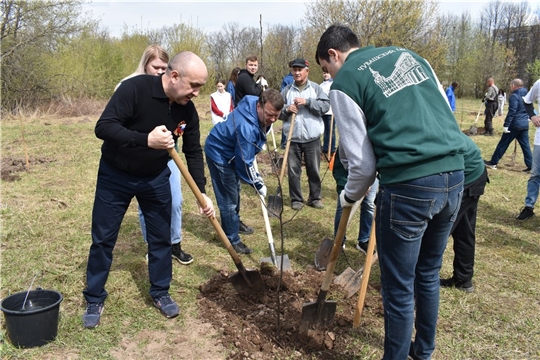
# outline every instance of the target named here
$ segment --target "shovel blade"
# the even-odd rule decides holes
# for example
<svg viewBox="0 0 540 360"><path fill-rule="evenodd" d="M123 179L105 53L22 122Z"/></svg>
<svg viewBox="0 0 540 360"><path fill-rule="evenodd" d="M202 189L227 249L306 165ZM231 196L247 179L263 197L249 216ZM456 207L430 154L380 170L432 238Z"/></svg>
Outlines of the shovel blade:
<svg viewBox="0 0 540 360"><path fill-rule="evenodd" d="M316 329L330 327L333 322L336 310L337 305L337 301L333 300L327 300L322 303L316 302L304 303L302 310L302 316L299 329L300 333L307 333L308 330L312 328ZM319 307L323 307L320 310Z"/></svg>
<svg viewBox="0 0 540 360"><path fill-rule="evenodd" d="M239 294L253 294L263 292L265 288L264 283L259 271L255 270L245 270L246 279L242 273L236 272L229 276L231 283L235 289Z"/></svg>
<svg viewBox="0 0 540 360"><path fill-rule="evenodd" d="M270 195L268 196L267 209L268 213L270 216L279 217L282 212L283 206L283 200L281 196L279 195Z"/></svg>
<svg viewBox="0 0 540 360"><path fill-rule="evenodd" d="M276 256L275 263L273 262L272 257L264 258L260 258L260 263L271 263L275 266L276 266L278 270L282 269L281 263L282 265L282 258L283 260L283 271L286 272L292 272L292 269L291 264L289 258L287 254L282 255L284 256Z"/></svg>
<svg viewBox="0 0 540 360"><path fill-rule="evenodd" d="M333 241L326 236L321 242L316 253L315 252L314 262L315 268L319 271L324 271L329 262L332 249L333 245Z"/></svg>
<svg viewBox="0 0 540 360"><path fill-rule="evenodd" d="M345 287L347 284L356 273L352 268L349 267L346 269L339 275L334 279L333 283L339 286Z"/></svg>

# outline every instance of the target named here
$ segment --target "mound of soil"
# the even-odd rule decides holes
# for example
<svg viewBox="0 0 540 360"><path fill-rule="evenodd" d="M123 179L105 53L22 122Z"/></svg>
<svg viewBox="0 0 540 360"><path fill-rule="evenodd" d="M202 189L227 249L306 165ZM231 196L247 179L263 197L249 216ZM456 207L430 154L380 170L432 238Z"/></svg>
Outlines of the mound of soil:
<svg viewBox="0 0 540 360"><path fill-rule="evenodd" d="M336 285L331 286L326 300L337 300L337 308L333 324L327 329L312 329L303 334L299 333L303 304L316 301L325 274L310 268L303 272L283 273L283 277L275 267L263 264L260 271L265 287L265 291L257 294L241 295L235 291L226 272L222 271L201 286L198 303L200 317L212 324L222 338L222 344L234 349L229 355L229 359L258 359L294 357L300 359L350 359L356 356L356 347L350 345L359 339L357 334L354 338L353 321L358 295L346 300L342 289ZM370 285L361 321L363 327L380 326L383 316L382 301L378 290Z"/></svg>
<svg viewBox="0 0 540 360"><path fill-rule="evenodd" d="M6 157L2 157L0 161L1 173L1 177L2 181L7 181L7 182L20 180L20 176L16 173L27 171L27 167L31 167L33 165L50 163L55 161L44 157L34 158L28 158L28 165L25 160L26 159L8 156Z"/></svg>

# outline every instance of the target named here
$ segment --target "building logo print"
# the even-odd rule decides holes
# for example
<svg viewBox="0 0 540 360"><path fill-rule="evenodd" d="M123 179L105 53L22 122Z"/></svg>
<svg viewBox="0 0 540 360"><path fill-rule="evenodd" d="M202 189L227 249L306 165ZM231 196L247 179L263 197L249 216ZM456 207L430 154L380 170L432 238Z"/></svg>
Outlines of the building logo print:
<svg viewBox="0 0 540 360"><path fill-rule="evenodd" d="M375 82L381 89L386 98L391 96L395 93L406 87L418 84L428 79L429 78L419 63L408 53L403 53L398 59L395 65L395 68L392 74L387 78L383 76L377 71L374 71L370 66L369 68L375 80Z"/></svg>

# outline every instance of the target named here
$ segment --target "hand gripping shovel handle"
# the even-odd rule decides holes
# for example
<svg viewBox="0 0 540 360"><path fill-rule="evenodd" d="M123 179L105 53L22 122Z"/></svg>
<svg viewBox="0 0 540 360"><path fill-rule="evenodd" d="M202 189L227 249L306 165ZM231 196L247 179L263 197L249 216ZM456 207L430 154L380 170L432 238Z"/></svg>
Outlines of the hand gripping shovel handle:
<svg viewBox="0 0 540 360"><path fill-rule="evenodd" d="M242 275L248 285L251 287L251 282L250 282L245 268L236 252L235 252L226 235L214 215L209 218L213 226L218 234L220 239L234 261L237 268ZM200 205L204 208L206 207L206 202L188 170L182 161L180 157L174 148L169 148L168 151L170 155L180 170L184 178L185 179Z"/></svg>
<svg viewBox="0 0 540 360"><path fill-rule="evenodd" d="M353 328L359 327L361 315L363 311L366 293L372 264L373 252L376 242L375 215L374 215L371 228L370 235L365 263L364 268L364 272L362 276L362 280L361 284L359 297L357 305L355 312L353 323Z"/></svg>

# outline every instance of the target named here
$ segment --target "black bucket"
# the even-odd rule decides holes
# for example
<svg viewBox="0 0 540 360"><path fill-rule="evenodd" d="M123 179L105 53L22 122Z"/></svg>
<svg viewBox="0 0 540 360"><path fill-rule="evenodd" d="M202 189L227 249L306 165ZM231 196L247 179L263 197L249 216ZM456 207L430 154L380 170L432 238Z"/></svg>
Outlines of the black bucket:
<svg viewBox="0 0 540 360"><path fill-rule="evenodd" d="M60 303L62 302L63 298L61 294L55 291L43 290L37 290L20 292L9 296L2 300L0 307L4 314L7 333L11 343L15 346L28 348L31 347L42 346L55 339L57 335Z"/></svg>

